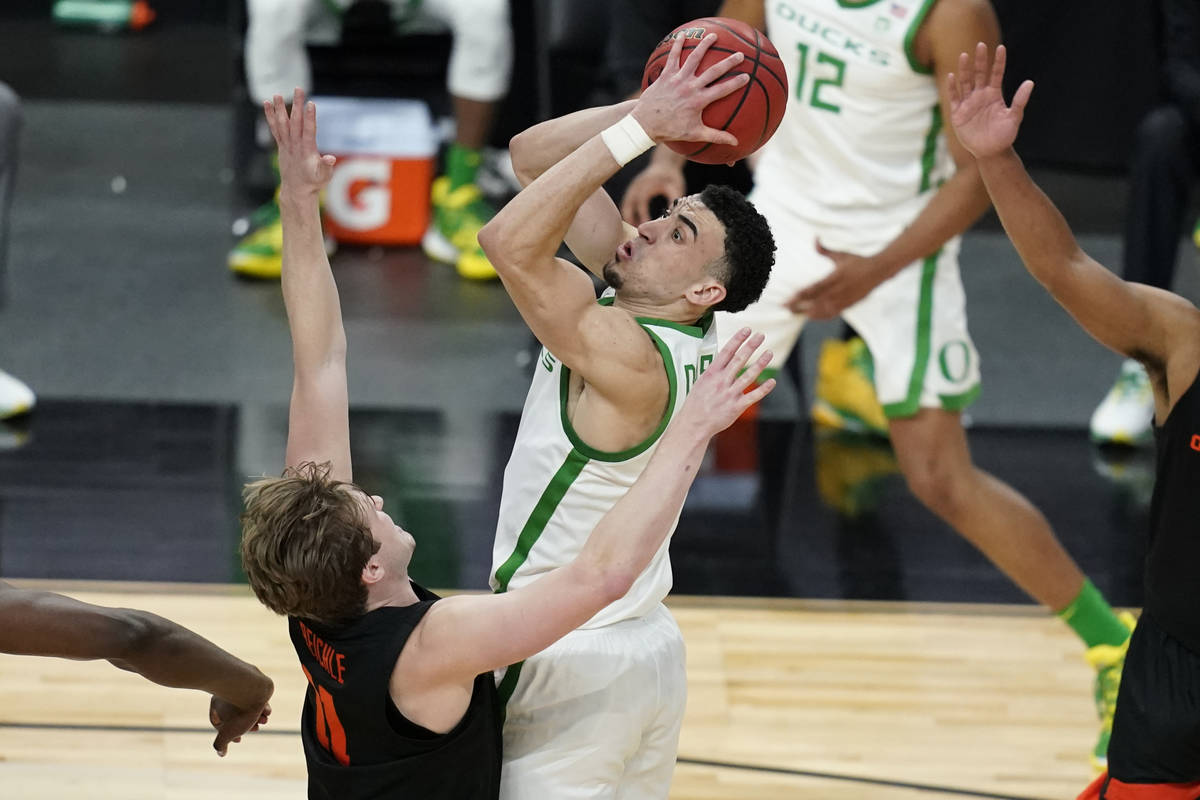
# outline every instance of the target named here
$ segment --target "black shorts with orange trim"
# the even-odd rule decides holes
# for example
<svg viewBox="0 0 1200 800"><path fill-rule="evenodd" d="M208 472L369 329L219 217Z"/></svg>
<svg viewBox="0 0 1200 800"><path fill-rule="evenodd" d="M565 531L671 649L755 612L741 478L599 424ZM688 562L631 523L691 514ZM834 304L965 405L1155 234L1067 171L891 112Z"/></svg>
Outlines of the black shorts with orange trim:
<svg viewBox="0 0 1200 800"><path fill-rule="evenodd" d="M1200 657L1159 627L1150 616L1143 614L1131 639L1123 670L1108 753L1108 773L1115 781L1124 784L1200 784ZM1186 797L1193 800L1198 792Z"/></svg>
<svg viewBox="0 0 1200 800"><path fill-rule="evenodd" d="M1197 800L1200 796L1200 781L1184 784L1131 784L1112 779L1106 771L1094 781L1083 793L1078 796L1077 800Z"/></svg>

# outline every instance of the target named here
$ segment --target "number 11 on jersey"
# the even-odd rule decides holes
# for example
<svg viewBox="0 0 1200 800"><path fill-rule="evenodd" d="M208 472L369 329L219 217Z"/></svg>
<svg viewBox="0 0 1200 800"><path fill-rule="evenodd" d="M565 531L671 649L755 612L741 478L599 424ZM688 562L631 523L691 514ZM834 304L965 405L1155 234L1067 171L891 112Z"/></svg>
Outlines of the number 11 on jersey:
<svg viewBox="0 0 1200 800"><path fill-rule="evenodd" d="M348 756L346 734L335 709L332 696L328 691L316 683L307 669L302 665L300 666L314 693L316 712L314 721L318 742L344 766L348 766L350 761Z"/></svg>

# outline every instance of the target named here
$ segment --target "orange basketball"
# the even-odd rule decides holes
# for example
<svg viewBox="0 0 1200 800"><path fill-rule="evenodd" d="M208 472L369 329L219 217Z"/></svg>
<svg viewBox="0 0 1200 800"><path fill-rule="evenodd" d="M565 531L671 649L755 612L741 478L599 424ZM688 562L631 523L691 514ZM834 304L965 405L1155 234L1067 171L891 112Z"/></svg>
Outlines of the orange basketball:
<svg viewBox="0 0 1200 800"><path fill-rule="evenodd" d="M668 146L693 161L712 164L732 162L743 158L758 149L773 135L783 116L788 95L787 77L776 48L761 32L741 21L722 17L706 17L681 25L665 37L650 55L643 74L642 89L648 86L661 74L674 39L684 37L682 59L710 32L719 36L705 55L696 71L700 72L734 52L744 52L745 59L719 80L726 80L740 73L747 73L751 78L742 89L715 101L705 108L702 118L706 125L732 133L739 141L737 147L703 142L666 142Z"/></svg>

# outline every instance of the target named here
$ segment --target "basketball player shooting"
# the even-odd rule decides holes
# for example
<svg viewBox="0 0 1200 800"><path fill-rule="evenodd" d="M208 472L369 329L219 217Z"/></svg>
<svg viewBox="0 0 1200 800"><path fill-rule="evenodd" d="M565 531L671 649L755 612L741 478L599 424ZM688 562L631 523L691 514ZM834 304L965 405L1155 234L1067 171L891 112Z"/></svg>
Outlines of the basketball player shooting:
<svg viewBox="0 0 1200 800"><path fill-rule="evenodd" d="M1007 57L1004 46L997 47L993 67L988 70L988 46L978 43L973 60L962 52L957 71L948 75L952 120L960 141L975 157L995 210L1028 270L1091 336L1103 345L1146 366L1154 391L1158 455L1145 574L1145 608L1130 641L1119 689L1107 760L1107 771L1086 790L1079 800L1193 800L1200 795L1200 608L1197 604L1195 568L1200 561L1200 539L1195 532L1200 514L1200 380L1200 311L1187 300L1164 290L1124 281L1084 254L1060 213L1029 177L1012 147L1034 84L1029 80L1020 85L1008 107L1000 90Z"/></svg>
<svg viewBox="0 0 1200 800"><path fill-rule="evenodd" d="M773 239L765 221L737 191L715 186L677 201L662 218L629 227L601 185L623 165L658 141L688 141L735 145L737 137L704 124L701 114L709 104L747 87L749 77L736 71L747 59L740 51L699 68L717 36L708 35L683 59L684 35L673 40L662 73L638 100L578 112L539 124L512 139L513 166L525 187L481 232L478 239L528 325L544 347L537 364L505 476L493 557L492 587L501 594L525 588L584 553L588 534L646 470L663 432L717 352L713 309L741 309L760 295L773 263ZM669 791L686 697L684 646L677 624L662 603L673 580L665 540L625 594L611 602L552 647L504 671L498 688L506 709L502 798L573 797L585 786L597 797L663 798ZM612 289L597 303L592 280L576 266L555 256L563 240L582 264L607 282Z"/></svg>
<svg viewBox="0 0 1200 800"><path fill-rule="evenodd" d="M492 670L532 656L625 594L668 537L709 439L772 388L769 384L746 393L769 359L746 360L763 339L743 330L713 358L640 478L588 532L585 544L571 561L510 592L439 598L410 580L408 569L416 541L383 511L383 500L353 485L346 376L347 345L338 293L322 242L318 196L331 177L334 159L316 151L316 108L297 89L290 112L279 95L263 107L279 151L283 229L282 287L293 343L294 379L283 477L262 479L246 488L242 554L248 581L260 602L287 617L292 643L309 684L301 720L301 735L308 769L310 798L410 797L425 800L494 800L500 788L500 711Z"/></svg>

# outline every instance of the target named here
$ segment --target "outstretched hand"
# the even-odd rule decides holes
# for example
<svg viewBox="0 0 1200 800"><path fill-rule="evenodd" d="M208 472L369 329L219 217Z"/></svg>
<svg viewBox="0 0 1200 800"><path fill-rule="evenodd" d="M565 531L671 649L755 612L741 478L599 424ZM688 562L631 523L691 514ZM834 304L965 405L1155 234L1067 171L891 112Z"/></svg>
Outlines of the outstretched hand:
<svg viewBox="0 0 1200 800"><path fill-rule="evenodd" d="M834 269L829 275L797 292L786 304L791 311L818 320L831 319L867 295L888 276L883 266L874 258L828 249L818 239L815 243L815 251L833 261Z"/></svg>
<svg viewBox="0 0 1200 800"><path fill-rule="evenodd" d="M725 74L744 59L744 54L738 51L722 59L698 74L696 72L702 59L717 38L716 34L708 34L692 49L686 60L680 60L685 36L679 35L674 39L661 75L644 90L631 112L648 136L656 142L673 141L709 142L735 146L738 140L732 134L704 125L701 112L712 102L728 95L745 85L750 77L743 73L721 80Z"/></svg>
<svg viewBox="0 0 1200 800"><path fill-rule="evenodd" d="M217 731L213 745L218 754L222 757L226 755L229 744L240 742L243 734L259 730L260 726L266 724L271 713L270 703L265 703L259 708L242 709L225 700L214 695L210 702L209 721Z"/></svg>
<svg viewBox="0 0 1200 800"><path fill-rule="evenodd" d="M275 95L272 101L267 101L263 103L265 117L277 145L281 186L293 190L319 192L331 178L335 161L335 156L319 154L316 143L316 108L314 103L307 101L303 90L296 88L289 111L281 95Z"/></svg>
<svg viewBox="0 0 1200 800"><path fill-rule="evenodd" d="M748 365L751 357L764 341L763 334L752 334L749 328L743 328L737 332L715 357L693 386L677 417L682 425L694 425L711 436L727 428L750 406L762 399L774 388L776 381L772 378L747 391L771 361L772 352L766 351Z"/></svg>
<svg viewBox="0 0 1200 800"><path fill-rule="evenodd" d="M1012 146L1020 126L1025 106L1035 85L1029 80L1024 81L1016 91L1011 106L1005 104L1001 88L1006 62L1006 49L1003 45L997 46L990 73L988 69L988 46L982 42L977 44L972 65L968 54L964 52L959 57L958 70L947 75L951 114L951 122L960 143L978 159L1002 153Z"/></svg>

